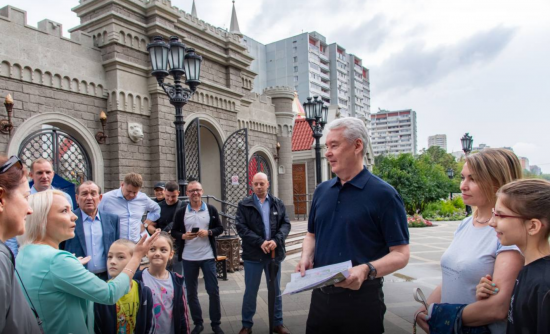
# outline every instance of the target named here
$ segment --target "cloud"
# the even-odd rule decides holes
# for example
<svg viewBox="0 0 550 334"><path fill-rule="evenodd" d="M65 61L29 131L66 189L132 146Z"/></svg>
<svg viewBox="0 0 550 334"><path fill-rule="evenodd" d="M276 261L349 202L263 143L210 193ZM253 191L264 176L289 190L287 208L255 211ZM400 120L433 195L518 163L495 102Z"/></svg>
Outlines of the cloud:
<svg viewBox="0 0 550 334"><path fill-rule="evenodd" d="M336 27L346 22L350 8L360 8L364 4L364 0L347 0L344 7L339 1L325 0L318 0L314 2L308 1L281 0L277 1L262 1L261 5L258 9L255 16L251 17L246 23L247 30L246 34L266 44L304 32L317 31L325 36L329 36L331 28ZM332 40L332 36L328 39Z"/></svg>
<svg viewBox="0 0 550 334"><path fill-rule="evenodd" d="M379 94L386 91L395 90L401 93L409 91L416 88L430 86L451 74L477 65L488 64L498 56L511 41L517 29L499 25L487 31L478 33L453 45L441 46L432 49L428 49L423 42L409 43L402 51L393 54L380 65L371 69L371 77L376 78L373 82L373 90Z"/></svg>
<svg viewBox="0 0 550 334"><path fill-rule="evenodd" d="M353 29L346 28L342 28L334 32L332 35L337 43L347 48L367 50L370 52L376 52L391 35L390 22L384 14L377 14L369 20L362 23ZM348 49L348 51L357 52L357 50L353 51Z"/></svg>
<svg viewBox="0 0 550 334"><path fill-rule="evenodd" d="M519 142L512 146L512 149L513 147L515 153L519 156L524 156L529 157L534 155L538 153L541 149L538 145L530 143Z"/></svg>

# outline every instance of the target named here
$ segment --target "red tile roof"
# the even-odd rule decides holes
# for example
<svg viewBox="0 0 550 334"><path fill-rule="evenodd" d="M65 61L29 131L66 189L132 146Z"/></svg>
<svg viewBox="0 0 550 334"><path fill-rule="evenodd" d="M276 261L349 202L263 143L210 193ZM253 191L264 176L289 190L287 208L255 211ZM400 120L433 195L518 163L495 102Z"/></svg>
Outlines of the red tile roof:
<svg viewBox="0 0 550 334"><path fill-rule="evenodd" d="M314 140L312 136L312 131L308 123L305 118L296 118L295 120L294 127L292 135L292 151L299 151L310 150Z"/></svg>

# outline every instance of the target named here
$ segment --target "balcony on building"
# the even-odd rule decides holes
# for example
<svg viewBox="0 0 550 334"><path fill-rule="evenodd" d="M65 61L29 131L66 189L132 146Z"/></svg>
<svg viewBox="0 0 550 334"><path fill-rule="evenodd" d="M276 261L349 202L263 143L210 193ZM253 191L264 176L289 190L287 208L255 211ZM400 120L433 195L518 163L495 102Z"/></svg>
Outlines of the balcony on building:
<svg viewBox="0 0 550 334"><path fill-rule="evenodd" d="M320 75L322 79L325 79L330 81L330 76L328 72L323 72L323 68L321 68Z"/></svg>
<svg viewBox="0 0 550 334"><path fill-rule="evenodd" d="M328 63L329 61L329 59L327 55L322 52L321 53L320 51L319 56L322 62L323 61L324 61Z"/></svg>
<svg viewBox="0 0 550 334"><path fill-rule="evenodd" d="M310 42L309 47L309 51L315 54L319 55L320 52L318 47L314 45L313 46Z"/></svg>
<svg viewBox="0 0 550 334"><path fill-rule="evenodd" d="M320 69L319 65L318 65L314 63L310 62L309 65L310 69L315 71L319 73L321 72Z"/></svg>

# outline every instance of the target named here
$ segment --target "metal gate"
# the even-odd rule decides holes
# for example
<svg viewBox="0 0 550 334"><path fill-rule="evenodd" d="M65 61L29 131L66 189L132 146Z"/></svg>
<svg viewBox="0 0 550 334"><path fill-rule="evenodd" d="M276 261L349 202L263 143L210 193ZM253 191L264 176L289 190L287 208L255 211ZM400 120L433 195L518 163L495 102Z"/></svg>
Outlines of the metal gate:
<svg viewBox="0 0 550 334"><path fill-rule="evenodd" d="M248 160L248 142L247 129L244 128L236 131L228 137L223 145L222 152L222 199L227 202L236 204L248 195L249 186L248 179L248 170L247 166ZM236 208L232 206L227 206L225 212L230 215L236 215Z"/></svg>
<svg viewBox="0 0 550 334"><path fill-rule="evenodd" d="M73 137L67 133L57 128L51 128L49 129L43 129L32 133L24 139L20 147L18 155L29 169L33 161L39 158L43 158L51 162L55 173L73 183L78 184L92 179L92 173L90 160L83 146Z"/></svg>
<svg viewBox="0 0 550 334"><path fill-rule="evenodd" d="M196 118L189 124L185 132L185 156L186 174L187 180L198 180L200 183L201 177L200 172L201 168L200 155L200 125L199 118Z"/></svg>
<svg viewBox="0 0 550 334"><path fill-rule="evenodd" d="M251 195L253 191L252 181L255 174L259 172L263 172L267 175L270 186L268 190L271 194L271 184L272 178L271 169L268 162L266 158L261 155L257 153L254 153L250 160L248 164L248 171L249 177L248 181L249 185L249 190L248 194Z"/></svg>

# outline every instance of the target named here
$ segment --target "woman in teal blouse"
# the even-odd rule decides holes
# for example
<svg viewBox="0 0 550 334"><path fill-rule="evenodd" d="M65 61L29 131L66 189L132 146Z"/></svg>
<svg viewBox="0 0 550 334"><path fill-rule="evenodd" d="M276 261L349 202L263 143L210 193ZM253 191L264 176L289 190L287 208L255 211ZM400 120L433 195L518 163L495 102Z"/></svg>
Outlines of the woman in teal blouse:
<svg viewBox="0 0 550 334"><path fill-rule="evenodd" d="M58 248L61 242L74 237L75 222L77 218L72 212L69 204L62 192L55 190L48 190L29 196L29 203L34 212L26 220L26 232L22 241L22 247L17 259L16 267L32 301L43 323L45 334L93 333L93 302L103 304L113 304L128 292L130 282L143 256L157 238L158 232L146 241L142 238L136 247L132 258L121 274L108 283L103 281L84 268L83 264L88 261L78 259L73 255Z"/></svg>

